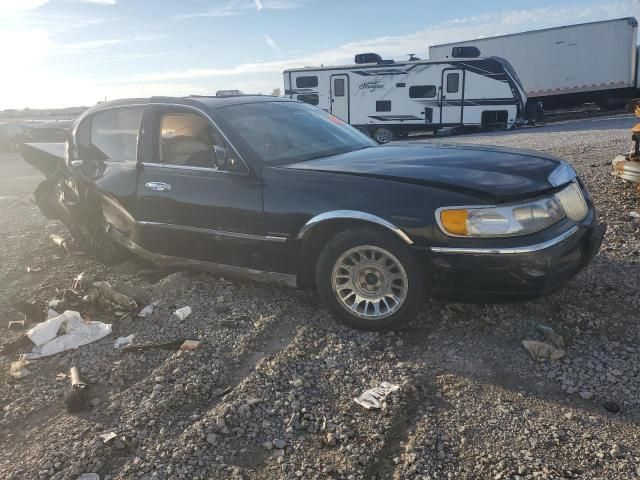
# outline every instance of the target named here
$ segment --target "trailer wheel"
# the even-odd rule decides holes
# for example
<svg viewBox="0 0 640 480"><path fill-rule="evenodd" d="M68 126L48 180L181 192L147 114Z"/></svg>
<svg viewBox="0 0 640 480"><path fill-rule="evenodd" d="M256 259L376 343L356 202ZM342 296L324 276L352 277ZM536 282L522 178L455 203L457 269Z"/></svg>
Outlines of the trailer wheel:
<svg viewBox="0 0 640 480"><path fill-rule="evenodd" d="M391 129L383 127L379 127L374 130L371 136L377 142L381 144L386 144L393 140L394 135Z"/></svg>

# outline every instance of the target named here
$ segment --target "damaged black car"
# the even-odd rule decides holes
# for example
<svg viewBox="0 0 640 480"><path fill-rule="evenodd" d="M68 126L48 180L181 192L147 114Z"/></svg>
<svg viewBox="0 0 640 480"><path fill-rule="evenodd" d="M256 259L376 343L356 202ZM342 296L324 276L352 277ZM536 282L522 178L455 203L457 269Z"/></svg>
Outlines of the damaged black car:
<svg viewBox="0 0 640 480"><path fill-rule="evenodd" d="M65 144L23 144L23 157L47 176L34 195L46 217L63 221L71 233L76 246L106 261L117 261L130 251L157 264L191 267L220 273L317 289L320 298L334 315L351 326L373 329L397 327L414 318L427 297L454 302L484 302L526 300L552 293L584 268L598 251L605 229L584 186L567 162L538 153L490 147L439 145L381 146L327 112L303 103L266 96L131 99L102 103L78 117Z"/></svg>

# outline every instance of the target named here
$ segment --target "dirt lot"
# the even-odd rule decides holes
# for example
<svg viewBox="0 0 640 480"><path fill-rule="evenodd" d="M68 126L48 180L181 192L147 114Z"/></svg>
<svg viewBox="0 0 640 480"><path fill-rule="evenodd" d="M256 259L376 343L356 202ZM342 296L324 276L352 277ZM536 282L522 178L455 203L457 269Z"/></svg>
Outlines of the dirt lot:
<svg viewBox="0 0 640 480"><path fill-rule="evenodd" d="M61 228L46 221L28 198L41 177L14 155L0 155L0 244L3 252L0 261L0 346L21 335L6 328L7 321L18 317L11 305L25 299L49 300L83 270L105 280L121 280L146 289L162 305L150 318L116 322L111 316L98 319L113 324L113 334L83 348L31 362L29 377L15 381L8 372L12 358L0 358L0 479L74 479L86 472L98 473L101 479L149 478L168 479L339 479L550 478L619 479L640 478L640 220L629 213L640 210L640 192L609 175L609 160L629 147L628 132L634 118L616 117L572 122L513 132L454 137L446 141L506 145L548 152L570 160L589 187L609 231L599 257L561 292L537 302L500 306L483 306L428 304L419 317L404 331L381 333L356 332L336 324L321 307L314 293L228 280L209 275L159 271L137 261L107 268L87 258L67 256L48 241L48 234ZM566 356L558 361L535 363L523 348L522 339L541 339L536 323L551 325L567 341ZM90 384L94 408L79 414L67 414L60 405L70 380L55 375L66 372L75 364ZM193 352L157 349L122 354L113 347L114 338L131 333L137 342L194 338L203 341L203 347ZM352 399L381 380L402 386L388 396L386 409L366 411ZM190 304L194 313L181 323L172 316L173 308ZM99 436L110 431L118 437L105 443ZM26 273L28 267L43 266L42 272Z"/></svg>

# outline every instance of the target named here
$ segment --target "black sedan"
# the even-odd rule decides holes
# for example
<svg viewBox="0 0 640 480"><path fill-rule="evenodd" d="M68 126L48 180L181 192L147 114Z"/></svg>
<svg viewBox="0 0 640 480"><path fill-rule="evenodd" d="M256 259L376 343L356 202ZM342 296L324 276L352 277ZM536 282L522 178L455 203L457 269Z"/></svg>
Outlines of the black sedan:
<svg viewBox="0 0 640 480"><path fill-rule="evenodd" d="M553 292L586 266L598 250L606 228L598 223L592 200L574 170L562 160L531 152L472 146L432 145L382 147L327 112L306 104L272 97L239 96L135 99L103 103L82 115L75 123L67 145L25 145L23 156L48 175L36 192L36 200L47 217L64 220L79 246L103 256L114 256L123 248L160 264L180 265L306 287L315 287L324 303L337 317L352 326L373 329L399 326L415 317L426 296L450 301L505 301L529 299Z"/></svg>

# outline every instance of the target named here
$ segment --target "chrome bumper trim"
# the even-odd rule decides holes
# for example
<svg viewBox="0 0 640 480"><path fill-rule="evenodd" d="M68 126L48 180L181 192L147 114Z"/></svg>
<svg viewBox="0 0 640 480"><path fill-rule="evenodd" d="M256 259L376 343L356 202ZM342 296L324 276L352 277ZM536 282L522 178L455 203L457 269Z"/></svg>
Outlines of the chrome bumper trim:
<svg viewBox="0 0 640 480"><path fill-rule="evenodd" d="M579 230L578 226L574 226L559 236L542 243L519 247L491 248L469 248L447 247L430 247L430 251L437 253L468 254L521 254L530 253L546 249L564 241Z"/></svg>

